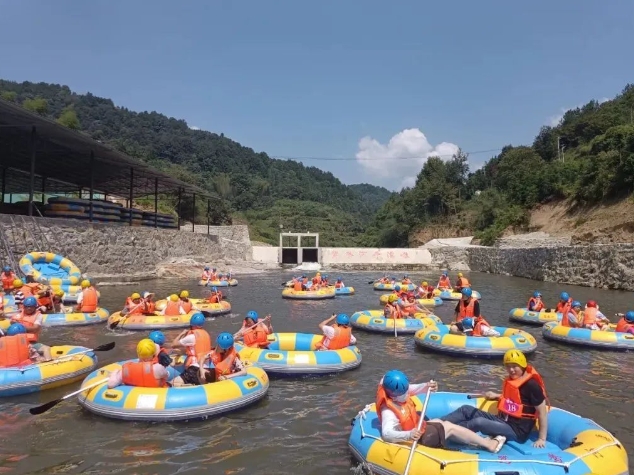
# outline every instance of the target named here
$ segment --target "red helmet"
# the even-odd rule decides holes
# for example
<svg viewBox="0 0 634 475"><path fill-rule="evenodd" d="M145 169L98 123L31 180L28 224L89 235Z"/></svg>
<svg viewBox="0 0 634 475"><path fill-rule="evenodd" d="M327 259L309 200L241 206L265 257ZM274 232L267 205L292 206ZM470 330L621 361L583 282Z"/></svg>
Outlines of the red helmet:
<svg viewBox="0 0 634 475"><path fill-rule="evenodd" d="M592 300L589 300L586 305L589 308L596 308L597 306L597 305L596 301Z"/></svg>

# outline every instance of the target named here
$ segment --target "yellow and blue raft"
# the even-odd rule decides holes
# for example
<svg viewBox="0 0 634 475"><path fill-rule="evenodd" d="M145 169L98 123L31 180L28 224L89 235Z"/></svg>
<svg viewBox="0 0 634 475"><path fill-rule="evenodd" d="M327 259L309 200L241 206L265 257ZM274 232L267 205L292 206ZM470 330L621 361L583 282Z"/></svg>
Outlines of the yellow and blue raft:
<svg viewBox="0 0 634 475"><path fill-rule="evenodd" d="M229 280L211 280L208 282L205 280L200 280L198 285L200 286L217 287L224 287L237 286L238 284L238 280L236 279L231 279Z"/></svg>
<svg viewBox="0 0 634 475"><path fill-rule="evenodd" d="M486 357L502 357L507 350L514 349L520 350L527 354L535 351L537 343L534 337L529 333L516 329L496 326L492 328L501 334L497 337L471 336L451 334L449 325L439 325L426 327L415 334L414 339L417 345L425 349L454 355Z"/></svg>
<svg viewBox="0 0 634 475"><path fill-rule="evenodd" d="M373 286L374 290L386 291L390 291L395 290L395 286L400 286L401 290L414 291L416 288L415 284L412 283L408 284L404 284L397 282L393 283L384 283L376 282Z"/></svg>
<svg viewBox="0 0 634 475"><path fill-rule="evenodd" d="M78 398L80 405L89 411L102 416L117 419L140 421L170 421L202 419L242 408L258 401L266 396L269 386L268 376L260 367L247 367L246 375L203 385L165 388L146 388L121 385L109 390L106 382L80 394ZM100 380L107 379L107 371L113 372L121 369L124 362L110 364L93 372L82 382L82 388L96 383ZM168 366L171 381L184 368L178 365L176 369Z"/></svg>
<svg viewBox="0 0 634 475"><path fill-rule="evenodd" d="M22 257L19 262L20 269L24 275L32 275L35 281L44 284L56 286L67 285L78 285L82 277L79 268L72 262L68 259L56 254L48 252L31 252Z"/></svg>
<svg viewBox="0 0 634 475"><path fill-rule="evenodd" d="M628 473L628 456L622 444L613 435L591 420L558 408L551 408L548 415L548 432L545 448L532 447L539 434L535 431L525 443L507 441L499 453L495 454L479 449L446 441L447 449L438 449L417 445L408 474L476 475L585 475L599 474L606 475L623 475ZM348 445L355 458L366 466L372 473L384 475L404 475L411 448L411 442L396 444L382 440L375 404L370 404L353 419ZM430 419L443 417L463 405L473 406L493 414L497 413L496 403L483 398L468 399L467 394L439 392L431 394L426 413ZM411 397L418 409L422 409L425 395Z"/></svg>
<svg viewBox="0 0 634 475"><path fill-rule="evenodd" d="M354 287L349 286L338 288L334 286L330 286L327 288L334 288L336 296L341 296L352 295L356 292L355 291Z"/></svg>
<svg viewBox="0 0 634 475"><path fill-rule="evenodd" d="M50 351L54 361L38 363L20 367L10 367L0 368L0 397L10 397L32 393L67 385L79 380L86 374L95 369L97 364L97 357L93 351L79 346L53 346Z"/></svg>
<svg viewBox="0 0 634 475"><path fill-rule="evenodd" d="M531 325L542 325L549 322L559 322L562 318L562 313L548 312L544 310L539 312L531 311L525 308L515 308L510 311L510 320Z"/></svg>
<svg viewBox="0 0 634 475"><path fill-rule="evenodd" d="M189 327L191 316L198 311L193 311L183 315L169 316L160 315L156 314L152 315L140 315L122 316L120 312L116 312L110 315L107 325L111 326L117 322L117 327L121 329L145 331L146 330L165 330Z"/></svg>
<svg viewBox="0 0 634 475"><path fill-rule="evenodd" d="M268 373L272 374L297 376L306 375L333 374L357 368L362 363L362 356L357 347L353 345L337 350L316 350L318 344L324 336L320 335L297 333L274 333L269 336L269 349L247 347L237 342L235 346L242 361L248 361L261 367Z"/></svg>
<svg viewBox="0 0 634 475"><path fill-rule="evenodd" d="M435 297L430 299L417 299L415 300L418 305L422 305L426 307L432 307L439 306L443 304L443 300L439 297ZM379 297L380 304L384 305L388 303L388 300L391 294L384 294Z"/></svg>
<svg viewBox="0 0 634 475"><path fill-rule="evenodd" d="M336 294L334 287L329 287L316 290L296 291L291 288L285 288L282 292L282 297L287 299L304 300L320 300L334 298Z"/></svg>
<svg viewBox="0 0 634 475"><path fill-rule="evenodd" d="M415 318L409 318L394 319L385 317L383 310L365 310L354 313L350 318L350 324L352 327L372 332L385 333L394 334L394 326L396 325L397 334L413 334L420 330L429 326L434 326L443 323L437 316L420 313L415 314Z"/></svg>
<svg viewBox="0 0 634 475"><path fill-rule="evenodd" d="M447 290L435 289L433 295L439 297L443 300L452 301L456 301L461 299L463 295L459 292L456 292L452 290ZM479 300L481 299L481 295L478 291L472 290L472 297Z"/></svg>
<svg viewBox="0 0 634 475"><path fill-rule="evenodd" d="M84 313L78 312L42 314L42 321L43 326L81 326L107 322L110 314L105 308L97 308L96 312ZM11 323L10 318L0 320L0 329L6 332Z"/></svg>
<svg viewBox="0 0 634 475"><path fill-rule="evenodd" d="M189 299L194 307L198 309L209 317L224 315L231 313L231 304L227 301L223 300L219 303L211 303L206 299ZM167 302L166 299L156 301L156 309L159 311L164 309Z"/></svg>
<svg viewBox="0 0 634 475"><path fill-rule="evenodd" d="M609 330L605 331L566 327L557 322L550 322L543 325L542 334L545 339L562 343L581 346L613 350L634 350L634 335L629 333L615 332L615 325L611 325Z"/></svg>

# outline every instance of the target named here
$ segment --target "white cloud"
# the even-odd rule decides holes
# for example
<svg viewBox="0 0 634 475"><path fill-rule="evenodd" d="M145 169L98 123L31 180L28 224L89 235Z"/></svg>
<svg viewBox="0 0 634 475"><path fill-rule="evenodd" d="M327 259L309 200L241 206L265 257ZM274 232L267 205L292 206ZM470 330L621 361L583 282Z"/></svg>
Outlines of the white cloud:
<svg viewBox="0 0 634 475"><path fill-rule="evenodd" d="M195 126L190 126L189 128L192 130L202 130L199 127Z"/></svg>
<svg viewBox="0 0 634 475"><path fill-rule="evenodd" d="M391 189L398 189L408 186L413 186L417 175L428 158L432 156L439 156L443 159L448 160L458 151L459 147L453 143L443 142L435 146L431 145L422 131L417 128L403 130L392 137L387 144L383 144L369 136L361 138L358 145L359 150L356 155L357 162L374 177L374 181L384 185Z"/></svg>

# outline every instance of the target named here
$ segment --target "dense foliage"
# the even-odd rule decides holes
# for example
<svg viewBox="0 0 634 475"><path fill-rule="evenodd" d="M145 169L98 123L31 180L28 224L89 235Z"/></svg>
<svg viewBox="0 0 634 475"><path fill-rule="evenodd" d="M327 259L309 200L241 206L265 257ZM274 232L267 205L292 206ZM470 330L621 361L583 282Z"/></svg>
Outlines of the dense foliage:
<svg viewBox="0 0 634 475"><path fill-rule="evenodd" d="M185 121L168 117L157 112L134 112L116 105L109 99L100 98L89 93L82 95L73 93L68 87L53 84L24 82L20 83L0 80L0 98L20 104L32 111L55 120L68 127L79 130L132 156L140 158L177 178L193 183L216 193L223 198L223 203L215 205L212 211L214 222L230 222L232 213L246 218L253 232L259 239L275 244L281 223L286 231L300 231L306 228L323 234L322 241L325 245L353 245L363 232L366 225L391 194L387 189L366 184L346 186L330 173L290 160L272 159L264 153L258 153L220 134L190 129ZM206 210L201 203L199 218L203 223ZM295 216L305 212L313 214Z"/></svg>

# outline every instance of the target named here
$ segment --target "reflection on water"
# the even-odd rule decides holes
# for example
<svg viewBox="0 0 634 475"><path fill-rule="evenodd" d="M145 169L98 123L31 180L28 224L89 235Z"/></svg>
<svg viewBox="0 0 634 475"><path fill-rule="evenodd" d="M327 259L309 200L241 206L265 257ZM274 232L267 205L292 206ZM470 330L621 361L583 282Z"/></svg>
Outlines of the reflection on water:
<svg viewBox="0 0 634 475"><path fill-rule="evenodd" d="M373 334L355 331L364 360L359 369L335 376L296 379L272 378L268 397L245 410L208 420L183 423L129 423L97 417L81 409L74 401L67 401L39 416L30 416L27 408L61 396L77 388L78 384L20 398L3 400L0 415L0 473L133 474L215 473L220 474L336 474L363 473L363 468L352 461L347 446L351 418L375 397L376 384L386 369L403 368L415 383L435 378L443 390L477 393L499 388L504 372L499 361L449 357L417 349L411 336ZM631 422L634 367L634 354L593 351L544 341L539 327L523 327L538 339L538 350L529 358L545 378L551 403L594 420L617 435L630 451L634 445L634 430ZM280 283L288 279L288 273L276 272L258 276L243 276L238 287L224 290L233 306L232 314L208 322L207 328L214 336L223 331L236 332L248 310L255 309L262 315L271 312L275 332L298 331L318 333L318 323L333 313L379 308L378 295L367 282L374 276L368 273L346 274L344 281L357 289L357 295L316 302L282 300ZM541 290L548 305L553 306L561 289L580 300L596 299L607 316L634 307L630 293L533 282L529 280L473 273L470 279L483 296L482 312L492 324L518 327L507 320L510 308L523 305L534 290ZM102 325L93 327L47 329L42 340L52 343L73 342L91 347L115 340L115 350L99 354L101 365L132 357L143 332L109 331ZM159 299L187 287L195 298L204 294L194 281L151 281L136 287L102 287L103 305L112 311L118 310L132 291L153 290ZM455 304L448 303L434 310L446 323L451 318ZM169 342L180 330L165 332ZM436 276L428 274L414 276L433 280Z"/></svg>

